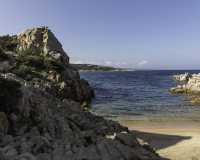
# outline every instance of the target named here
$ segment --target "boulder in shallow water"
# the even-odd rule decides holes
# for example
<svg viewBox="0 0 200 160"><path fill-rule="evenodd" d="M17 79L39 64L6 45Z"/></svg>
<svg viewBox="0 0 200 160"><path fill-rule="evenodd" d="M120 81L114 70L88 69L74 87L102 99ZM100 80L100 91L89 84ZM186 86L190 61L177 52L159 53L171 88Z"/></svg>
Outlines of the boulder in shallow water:
<svg viewBox="0 0 200 160"><path fill-rule="evenodd" d="M187 93L200 94L200 79L198 78L200 74L196 75L198 74L194 74L192 75L186 72L184 76L185 76L189 79L188 80L187 84L182 85L184 86L179 85L176 87L171 88L170 91L173 93ZM181 75L177 76L175 78L178 82L179 80L181 76ZM194 101L196 101L195 99Z"/></svg>
<svg viewBox="0 0 200 160"><path fill-rule="evenodd" d="M175 78L174 79L175 81L180 82L188 82L189 79L193 77L192 76L190 73L186 72L185 74L178 75L174 75Z"/></svg>

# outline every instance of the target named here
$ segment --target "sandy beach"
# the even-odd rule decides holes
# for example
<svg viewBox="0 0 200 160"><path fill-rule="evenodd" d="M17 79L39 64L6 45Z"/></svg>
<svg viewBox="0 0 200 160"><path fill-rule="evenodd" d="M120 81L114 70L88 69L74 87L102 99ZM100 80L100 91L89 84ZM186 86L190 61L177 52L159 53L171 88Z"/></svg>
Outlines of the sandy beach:
<svg viewBox="0 0 200 160"><path fill-rule="evenodd" d="M156 149L156 152L160 155L159 160L200 160L200 122L144 122L125 121L119 123L121 124L128 127L131 134L133 134L137 137L149 143L151 147Z"/></svg>

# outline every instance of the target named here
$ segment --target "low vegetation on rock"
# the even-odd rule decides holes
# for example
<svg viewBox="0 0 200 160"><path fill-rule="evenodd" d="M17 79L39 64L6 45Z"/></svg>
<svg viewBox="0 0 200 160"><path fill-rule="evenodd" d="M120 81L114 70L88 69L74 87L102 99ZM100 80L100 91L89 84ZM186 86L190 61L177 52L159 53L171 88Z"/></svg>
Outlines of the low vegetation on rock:
<svg viewBox="0 0 200 160"><path fill-rule="evenodd" d="M6 35L4 36L0 36L0 45L2 48L3 49L9 51L13 51L13 50L18 44L18 40L16 39L16 35L12 36Z"/></svg>
<svg viewBox="0 0 200 160"><path fill-rule="evenodd" d="M27 76L25 75L32 73L30 72L34 71L34 68L26 65L20 65L18 68L13 70L13 74L14 73L20 77Z"/></svg>
<svg viewBox="0 0 200 160"><path fill-rule="evenodd" d="M60 63L55 60L49 58L45 58L44 61L44 65L46 68L45 67L45 72L47 72L47 74L50 70L53 71L54 71L61 74L64 70L64 67L60 64L62 63Z"/></svg>
<svg viewBox="0 0 200 160"><path fill-rule="evenodd" d="M5 53L1 46L0 47L0 59L1 61L6 60L8 59L8 55L6 54Z"/></svg>
<svg viewBox="0 0 200 160"><path fill-rule="evenodd" d="M25 49L27 50L22 50L17 52L17 57L16 57L18 61L18 65L14 72L16 74L20 77L24 77L24 75L29 74L33 71L41 72L46 71L44 72L49 73L49 71L53 71L60 74L64 71L65 68L60 63L53 59L46 57L42 55L39 55L36 53L31 49Z"/></svg>
<svg viewBox="0 0 200 160"><path fill-rule="evenodd" d="M4 62L0 62L0 72L5 73L9 72L13 67L11 65L10 66L8 61L7 61L2 61Z"/></svg>

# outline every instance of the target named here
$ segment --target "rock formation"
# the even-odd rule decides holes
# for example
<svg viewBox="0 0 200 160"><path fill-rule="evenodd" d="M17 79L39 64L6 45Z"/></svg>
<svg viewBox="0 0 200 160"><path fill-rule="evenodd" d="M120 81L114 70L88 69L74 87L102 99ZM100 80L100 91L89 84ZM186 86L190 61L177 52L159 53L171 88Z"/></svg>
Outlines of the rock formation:
<svg viewBox="0 0 200 160"><path fill-rule="evenodd" d="M63 51L61 43L60 43L54 35L48 28L49 27L41 26L35 29L26 29L21 33L18 36L17 34L17 39L19 42L18 46L16 47L16 51L31 49L36 53L40 55L43 55L49 57L58 61L64 66L66 67L70 67L69 62L69 58L65 52Z"/></svg>
<svg viewBox="0 0 200 160"><path fill-rule="evenodd" d="M185 74L177 75L172 76L176 78L173 79L178 82L188 82L189 78L192 78L192 75L190 73L186 72Z"/></svg>
<svg viewBox="0 0 200 160"><path fill-rule="evenodd" d="M189 73L185 73L185 75L183 76L178 76L180 77L179 80L180 81L182 79L186 79L182 77L187 77L186 80L187 80L187 84L182 85L184 86L179 85L176 87L171 88L170 91L173 93L200 93L200 72L197 76L197 74L190 75Z"/></svg>
<svg viewBox="0 0 200 160"><path fill-rule="evenodd" d="M87 81L80 78L78 72L69 65L69 58L63 50L61 44L47 27L42 26L36 29L29 30L25 30L20 34L14 38L18 40L19 43L14 51L6 51L0 50L0 101L1 105L0 110L0 160L93 160L157 160L158 157L154 150L148 144L128 133L128 128L121 126L118 122L105 120L102 116L94 115L87 111L88 104L84 101L89 101L94 94L94 89L90 87ZM14 44L11 39L9 43ZM82 106L79 102L84 102ZM48 72L43 71L46 69Z"/></svg>
<svg viewBox="0 0 200 160"><path fill-rule="evenodd" d="M80 78L78 71L72 68L69 63L69 58L65 52L63 51L61 43L57 39L51 31L46 26L42 26L35 29L27 29L15 37L19 42L15 50L16 53L30 49L33 51L34 56L32 61L35 60L38 64L41 60L43 64L44 62L50 59L57 61L63 67L63 71L59 73L51 70L47 73L43 71L37 72L38 77L27 75L27 77L22 77L25 79L31 84L43 89L55 97L63 99L67 99L66 98L83 103L85 101L90 101L94 96L94 89L90 86L86 80ZM33 66L37 68L37 65ZM30 57L27 58L31 60ZM33 72L36 73L36 71Z"/></svg>
<svg viewBox="0 0 200 160"><path fill-rule="evenodd" d="M140 140L128 133L128 129L122 126L118 123L110 120L108 121L102 117L93 115L89 112L81 111L81 105L75 102L71 102L67 99L61 100L53 96L41 89L28 84L23 80L16 77L19 80L22 86L21 88L22 94L18 108L20 112L16 112L12 108L8 114L6 114L0 110L0 160L19 160L23 159L36 160L42 160L46 159L55 160L76 160L74 159L80 160L84 159L89 160L133 160L156 160L157 156L154 150L150 148L148 144ZM12 74L1 74L2 78L13 79ZM124 134L120 132L125 131ZM108 136L113 134L115 136Z"/></svg>

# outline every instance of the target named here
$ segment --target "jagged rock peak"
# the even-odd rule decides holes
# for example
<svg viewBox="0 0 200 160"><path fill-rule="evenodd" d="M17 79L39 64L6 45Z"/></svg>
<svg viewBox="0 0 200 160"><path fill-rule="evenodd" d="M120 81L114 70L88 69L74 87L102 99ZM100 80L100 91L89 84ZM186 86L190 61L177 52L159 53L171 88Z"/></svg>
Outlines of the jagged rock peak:
<svg viewBox="0 0 200 160"><path fill-rule="evenodd" d="M64 66L69 67L69 58L62 48L62 45L48 27L44 26L41 26L35 29L26 29L21 33L17 35L17 39L19 42L18 47L17 45L16 51L18 51L25 50L30 48L31 49L36 53L40 55L43 55L49 57L58 61Z"/></svg>
<svg viewBox="0 0 200 160"><path fill-rule="evenodd" d="M80 79L79 73L70 66L69 62L69 58L65 52L64 51L61 44L48 27L42 26L39 27L35 29L25 29L22 33L18 34L16 38L19 42L19 43L16 48L16 52L24 50L31 49L37 54L35 55L41 55L45 57L44 60L48 58L52 59L60 63L64 69L61 73L55 73L51 71L50 70L50 75L44 73L43 75L42 81L43 83L38 84L38 82L36 87L42 86L45 90L46 91L55 97L63 99L70 99L74 101L82 102L86 101L90 101L93 96L94 98L94 89L90 87L90 86L86 80Z"/></svg>

